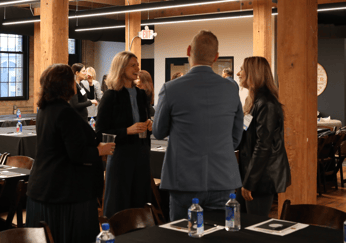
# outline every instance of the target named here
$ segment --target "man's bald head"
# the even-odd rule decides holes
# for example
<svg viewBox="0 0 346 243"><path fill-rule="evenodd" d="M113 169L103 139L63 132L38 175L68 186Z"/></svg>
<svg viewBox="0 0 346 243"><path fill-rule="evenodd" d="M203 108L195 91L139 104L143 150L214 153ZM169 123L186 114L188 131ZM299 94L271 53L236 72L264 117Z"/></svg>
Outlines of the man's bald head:
<svg viewBox="0 0 346 243"><path fill-rule="evenodd" d="M212 65L215 60L216 60L218 53L218 42L217 38L213 33L209 31L201 30L193 39L191 45L190 57L192 62L196 65Z"/></svg>

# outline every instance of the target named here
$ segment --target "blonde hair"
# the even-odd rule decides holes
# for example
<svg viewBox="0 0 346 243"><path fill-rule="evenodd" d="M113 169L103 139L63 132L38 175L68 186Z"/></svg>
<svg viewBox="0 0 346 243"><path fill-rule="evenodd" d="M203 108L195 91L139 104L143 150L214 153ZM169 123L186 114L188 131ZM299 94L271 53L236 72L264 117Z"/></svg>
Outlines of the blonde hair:
<svg viewBox="0 0 346 243"><path fill-rule="evenodd" d="M108 88L109 89L116 90L118 91L123 88L125 84L124 75L125 69L127 66L131 58L135 57L137 59L136 55L131 52L127 51L123 51L117 54L116 54L112 61L111 66L109 72L105 81Z"/></svg>
<svg viewBox="0 0 346 243"><path fill-rule="evenodd" d="M144 70L140 70L138 76L140 80L144 87L145 93L146 91L147 96L151 97L150 104L153 104L154 102L154 93L153 82L150 73Z"/></svg>
<svg viewBox="0 0 346 243"><path fill-rule="evenodd" d="M88 67L86 70L88 74L89 72L92 76L92 79L95 80L96 80L96 72L94 68L92 67Z"/></svg>
<svg viewBox="0 0 346 243"><path fill-rule="evenodd" d="M243 67L246 77L241 83L242 88L247 86L249 93L247 99L246 97L244 108L244 114L249 114L253 106L258 92L260 88L265 87L269 90L272 95L278 100L278 89L274 82L274 81L270 66L267 60L264 57L255 56L249 57L244 59Z"/></svg>

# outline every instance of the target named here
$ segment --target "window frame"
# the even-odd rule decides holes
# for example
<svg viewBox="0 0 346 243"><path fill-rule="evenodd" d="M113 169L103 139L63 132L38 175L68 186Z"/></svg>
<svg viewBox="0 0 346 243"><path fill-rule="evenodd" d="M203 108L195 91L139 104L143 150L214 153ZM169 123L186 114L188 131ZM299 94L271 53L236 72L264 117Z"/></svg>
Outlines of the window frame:
<svg viewBox="0 0 346 243"><path fill-rule="evenodd" d="M17 100L28 100L29 98L29 40L28 36L22 35L23 39L22 44L22 52L4 51L0 51L0 53L13 54L23 54L23 82L22 84L23 94L22 96L8 97L0 97L0 101ZM3 34L8 34L6 33L0 33Z"/></svg>

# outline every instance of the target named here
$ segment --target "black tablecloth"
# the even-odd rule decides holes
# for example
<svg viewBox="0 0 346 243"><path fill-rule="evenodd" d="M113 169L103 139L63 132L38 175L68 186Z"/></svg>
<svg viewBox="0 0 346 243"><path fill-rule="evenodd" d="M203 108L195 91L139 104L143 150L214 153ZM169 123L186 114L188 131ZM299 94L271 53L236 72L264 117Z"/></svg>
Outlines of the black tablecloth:
<svg viewBox="0 0 346 243"><path fill-rule="evenodd" d="M16 190L16 187L19 180L21 180L28 181L30 170L21 168L10 168L12 169L4 168L0 168L0 170L6 170L8 171L23 174L19 176L8 177L2 178L4 177L0 177L0 179L4 179L6 180L6 184L0 201L0 212L4 212L8 211L10 203L12 202L14 198L13 197Z"/></svg>
<svg viewBox="0 0 346 243"><path fill-rule="evenodd" d="M36 118L36 114L34 113L30 114L22 114L22 118L21 119L17 119L17 116L15 115L1 115L0 118L0 127L15 127L18 121L19 120L20 120L23 126L25 126L29 124L30 120L35 120Z"/></svg>
<svg viewBox="0 0 346 243"><path fill-rule="evenodd" d="M0 128L0 153L7 152L13 155L23 155L28 156L35 159L36 145L36 130L35 126L25 126L22 130L22 134L16 134L16 127L4 127Z"/></svg>
<svg viewBox="0 0 346 243"><path fill-rule="evenodd" d="M121 243L130 242L134 243L138 242L143 243L177 243L194 242L227 243L297 243L342 243L343 234L342 230L337 230L313 226L308 227L285 236L277 236L246 230L244 228L264 221L270 219L266 217L242 214L241 219L242 229L237 232L229 232L222 230L206 235L199 239L191 238L185 233L166 229L156 226L129 233L116 237L116 242ZM205 212L204 216L205 222L216 223L223 226L225 217L223 210L222 212Z"/></svg>

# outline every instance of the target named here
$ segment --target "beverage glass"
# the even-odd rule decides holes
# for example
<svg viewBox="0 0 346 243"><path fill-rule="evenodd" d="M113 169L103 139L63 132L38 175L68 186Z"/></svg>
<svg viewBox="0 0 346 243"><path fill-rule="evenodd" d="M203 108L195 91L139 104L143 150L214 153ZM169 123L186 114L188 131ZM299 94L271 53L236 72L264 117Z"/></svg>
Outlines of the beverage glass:
<svg viewBox="0 0 346 243"><path fill-rule="evenodd" d="M115 141L115 139L117 135L112 134L102 133L102 142L107 143L114 143Z"/></svg>
<svg viewBox="0 0 346 243"><path fill-rule="evenodd" d="M141 137L143 139L147 137L147 130L145 130L145 131L138 134L140 139Z"/></svg>

